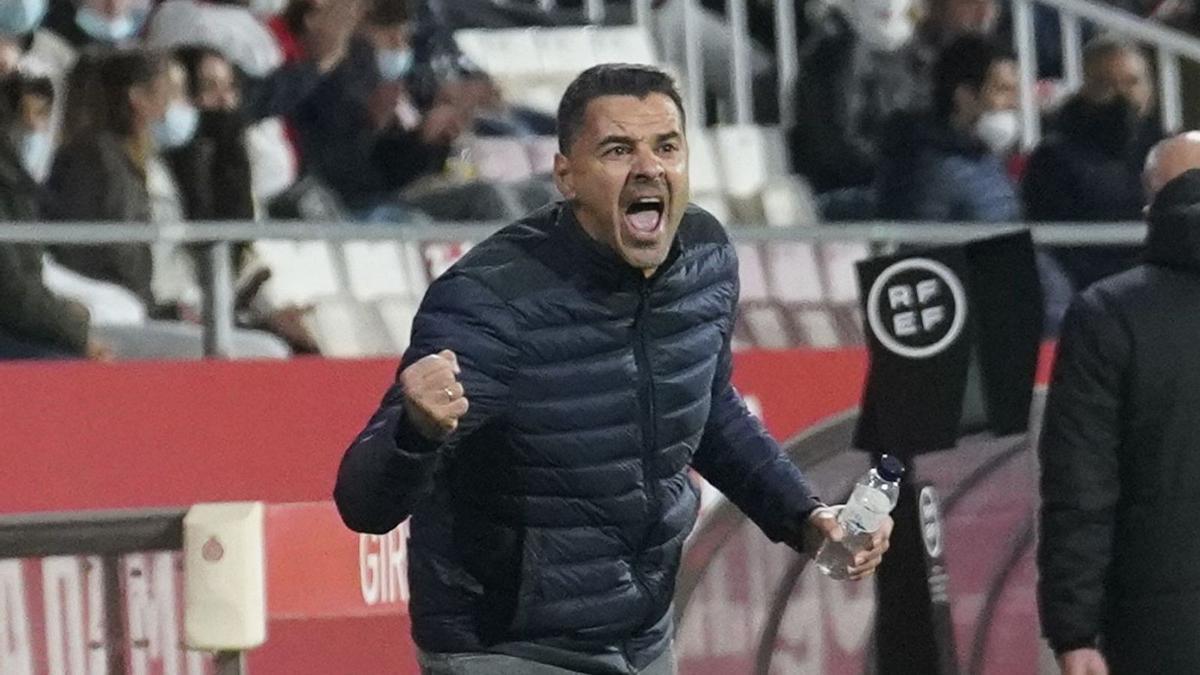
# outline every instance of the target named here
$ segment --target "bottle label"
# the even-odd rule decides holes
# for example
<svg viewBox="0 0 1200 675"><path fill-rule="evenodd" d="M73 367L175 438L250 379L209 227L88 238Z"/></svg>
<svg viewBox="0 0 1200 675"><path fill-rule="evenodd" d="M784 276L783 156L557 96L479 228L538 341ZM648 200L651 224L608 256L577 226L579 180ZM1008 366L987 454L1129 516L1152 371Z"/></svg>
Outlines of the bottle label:
<svg viewBox="0 0 1200 675"><path fill-rule="evenodd" d="M881 525L884 517L889 513L891 505L889 498L883 492L866 485L857 485L841 514L841 521L847 535L875 532Z"/></svg>

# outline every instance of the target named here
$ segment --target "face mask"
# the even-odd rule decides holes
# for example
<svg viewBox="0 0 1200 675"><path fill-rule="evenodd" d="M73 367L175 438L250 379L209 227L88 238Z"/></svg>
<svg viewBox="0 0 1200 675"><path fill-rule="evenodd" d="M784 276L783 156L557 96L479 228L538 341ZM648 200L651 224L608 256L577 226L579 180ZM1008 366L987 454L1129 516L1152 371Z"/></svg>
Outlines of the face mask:
<svg viewBox="0 0 1200 675"><path fill-rule="evenodd" d="M76 24L93 39L103 42L121 42L134 37L140 28L145 17L144 13L138 12L127 12L116 17L110 17L89 6L85 5L78 8L76 15Z"/></svg>
<svg viewBox="0 0 1200 675"><path fill-rule="evenodd" d="M381 76L388 81L397 81L404 77L412 68L414 57L411 48L399 50L383 50L377 51L376 56L377 65Z"/></svg>
<svg viewBox="0 0 1200 675"><path fill-rule="evenodd" d="M39 26L47 10L47 0L0 0L0 33L8 35L23 35L29 33Z"/></svg>
<svg viewBox="0 0 1200 675"><path fill-rule="evenodd" d="M288 0L249 0L248 4L248 8L250 12L261 18L267 18L276 16L282 13L287 5Z"/></svg>
<svg viewBox="0 0 1200 675"><path fill-rule="evenodd" d="M156 123L153 130L156 141L160 148L167 149L177 148L187 144L194 136L199 120L198 110L192 105L179 101L170 104L163 119Z"/></svg>
<svg viewBox="0 0 1200 675"><path fill-rule="evenodd" d="M915 31L915 26L911 0L850 0L851 6L849 19L859 39L876 51L892 52L907 44L911 39Z"/></svg>
<svg viewBox="0 0 1200 675"><path fill-rule="evenodd" d="M1021 129L1020 120L1017 111L1013 110L986 111L978 121L975 129L977 137L986 144L993 154L1001 155L1012 149L1017 142Z"/></svg>
<svg viewBox="0 0 1200 675"><path fill-rule="evenodd" d="M22 164L31 176L38 182L42 182L48 173L53 149L51 134L47 131L39 132L17 131L16 135L15 144L22 160Z"/></svg>
<svg viewBox="0 0 1200 675"><path fill-rule="evenodd" d="M1078 132L1087 136L1107 149L1114 152L1124 152L1132 142L1137 132L1139 118L1133 104L1121 95L1102 103L1087 103L1083 110L1083 119Z"/></svg>

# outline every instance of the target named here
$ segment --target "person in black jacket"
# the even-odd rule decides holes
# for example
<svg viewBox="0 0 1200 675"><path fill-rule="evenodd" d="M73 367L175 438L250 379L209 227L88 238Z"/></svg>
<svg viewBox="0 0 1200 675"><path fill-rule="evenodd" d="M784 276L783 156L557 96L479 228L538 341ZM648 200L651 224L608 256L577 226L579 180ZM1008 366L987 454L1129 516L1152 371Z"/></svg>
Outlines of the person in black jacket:
<svg viewBox="0 0 1200 675"><path fill-rule="evenodd" d="M35 243L0 243L0 360L23 358L87 358L95 360L112 360L112 348L91 335L89 311L78 302L58 296L43 282L43 259L46 247ZM41 187L35 174L43 173L49 149L50 110L54 96L53 87L48 79L14 73L0 83L0 223L35 222L40 216Z"/></svg>
<svg viewBox="0 0 1200 675"><path fill-rule="evenodd" d="M1153 87L1148 62L1137 46L1113 37L1101 37L1089 42L1083 54L1084 82L1080 92L1067 101L1058 114L1054 131L1032 154L1021 184L1026 219L1033 221L1095 223L1140 220L1145 201L1140 175L1150 148L1163 138L1159 120L1153 113ZM1127 247L1077 247L1054 249L1054 256L1068 275L1075 289L1081 290L1102 278L1136 265L1135 252Z"/></svg>
<svg viewBox="0 0 1200 675"><path fill-rule="evenodd" d="M650 67L601 65L583 72L565 93L559 108L560 149L554 178L566 200L535 212L484 241L430 286L414 322L411 345L376 414L342 459L334 495L345 524L359 532L386 533L410 516L409 575L413 632L425 674L539 672L537 664L586 673L673 673L671 602L683 544L698 515L698 491L688 473L693 467L740 507L772 539L806 551L840 533L831 510L822 507L800 472L752 415L731 383L731 341L738 288L736 254L719 221L688 203L687 146L682 105L670 76ZM878 564L891 530L890 519L850 571L857 579L870 574Z"/></svg>
<svg viewBox="0 0 1200 675"><path fill-rule="evenodd" d="M1065 316L1040 444L1042 504L1038 594L1043 631L1067 675L1194 672L1200 660L1200 645L1195 628L1200 606L1200 546L1187 525L1196 505L1195 491L1200 482L1200 364L1194 343L1200 332L1200 134L1192 132L1157 145L1147 162L1146 183L1152 197L1144 264L1091 286L1078 296Z"/></svg>

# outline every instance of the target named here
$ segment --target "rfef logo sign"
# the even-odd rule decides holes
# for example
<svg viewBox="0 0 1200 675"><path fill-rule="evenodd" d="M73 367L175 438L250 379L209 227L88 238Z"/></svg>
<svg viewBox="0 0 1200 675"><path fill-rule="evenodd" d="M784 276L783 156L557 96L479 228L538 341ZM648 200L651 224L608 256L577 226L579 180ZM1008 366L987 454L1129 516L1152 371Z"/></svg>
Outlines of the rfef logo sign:
<svg viewBox="0 0 1200 675"><path fill-rule="evenodd" d="M929 258L910 258L895 263L880 273L871 286L867 302L868 323L873 334L886 349L900 356L912 359L930 358L944 351L959 338L966 323L967 301L963 284L955 273L945 265Z"/></svg>

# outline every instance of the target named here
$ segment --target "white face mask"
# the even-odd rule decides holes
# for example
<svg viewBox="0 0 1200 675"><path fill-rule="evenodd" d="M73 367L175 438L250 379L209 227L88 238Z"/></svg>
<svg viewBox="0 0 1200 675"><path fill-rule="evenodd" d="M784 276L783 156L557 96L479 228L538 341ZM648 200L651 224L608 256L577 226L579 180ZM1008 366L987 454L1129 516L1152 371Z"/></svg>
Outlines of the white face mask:
<svg viewBox="0 0 1200 675"><path fill-rule="evenodd" d="M849 0L848 18L858 37L867 45L877 51L892 52L909 43L915 31L915 26L912 0Z"/></svg>
<svg viewBox="0 0 1200 675"><path fill-rule="evenodd" d="M975 130L977 137L986 144L993 154L1001 155L1011 150L1016 144L1019 138L1021 130L1020 118L1016 110L1009 110L986 111L976 123Z"/></svg>

